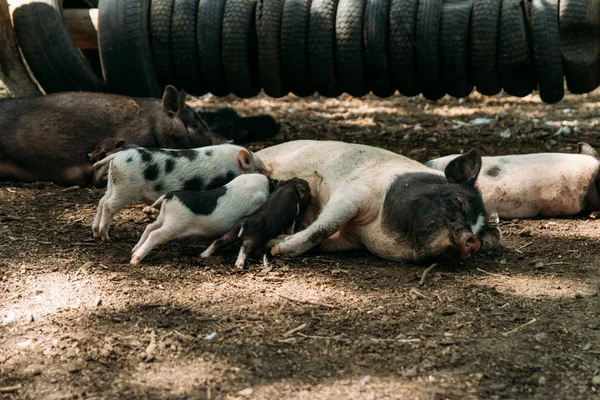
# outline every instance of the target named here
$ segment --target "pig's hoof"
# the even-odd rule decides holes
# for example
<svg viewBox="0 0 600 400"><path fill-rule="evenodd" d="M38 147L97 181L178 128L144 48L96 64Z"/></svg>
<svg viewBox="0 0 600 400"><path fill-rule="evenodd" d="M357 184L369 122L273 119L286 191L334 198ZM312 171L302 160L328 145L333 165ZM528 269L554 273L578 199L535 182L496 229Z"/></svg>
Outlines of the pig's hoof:
<svg viewBox="0 0 600 400"><path fill-rule="evenodd" d="M281 244L277 244L273 246L270 251L272 256L276 256L280 254L281 254Z"/></svg>
<svg viewBox="0 0 600 400"><path fill-rule="evenodd" d="M137 265L141 262L141 258L139 256L135 255L131 257L130 264L133 265Z"/></svg>
<svg viewBox="0 0 600 400"><path fill-rule="evenodd" d="M292 235L280 235L268 241L266 245L269 248L273 247L276 245L289 239Z"/></svg>
<svg viewBox="0 0 600 400"><path fill-rule="evenodd" d="M235 265L236 268L240 270L242 270L244 267L244 263L242 262L236 262Z"/></svg>
<svg viewBox="0 0 600 400"><path fill-rule="evenodd" d="M200 254L200 257L203 258L207 258L211 256L211 254L206 250Z"/></svg>

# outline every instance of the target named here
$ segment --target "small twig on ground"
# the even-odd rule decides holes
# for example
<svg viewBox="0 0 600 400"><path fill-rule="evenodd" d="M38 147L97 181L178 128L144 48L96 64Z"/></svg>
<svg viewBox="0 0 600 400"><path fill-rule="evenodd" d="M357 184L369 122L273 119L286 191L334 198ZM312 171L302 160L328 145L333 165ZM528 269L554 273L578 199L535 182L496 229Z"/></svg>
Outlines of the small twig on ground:
<svg viewBox="0 0 600 400"><path fill-rule="evenodd" d="M0 387L0 393L9 393L17 391L22 388L22 385L20 384L16 384L18 385L4 387Z"/></svg>
<svg viewBox="0 0 600 400"><path fill-rule="evenodd" d="M422 293L415 288L411 288L410 291L412 293L418 297L425 299L428 297Z"/></svg>
<svg viewBox="0 0 600 400"><path fill-rule="evenodd" d="M503 277L508 277L506 276L501 274L493 273L489 272L479 268L476 268L477 271L490 275L494 276Z"/></svg>
<svg viewBox="0 0 600 400"><path fill-rule="evenodd" d="M347 340L337 337L340 335L328 336L322 336L306 335L299 332L298 335L305 338L314 339L336 340Z"/></svg>
<svg viewBox="0 0 600 400"><path fill-rule="evenodd" d="M308 304L325 307L328 308L332 308L332 309L336 308L335 306L328 304L315 302L308 300L303 300L291 298L280 294L277 294L277 296L281 297L287 300L294 302Z"/></svg>
<svg viewBox="0 0 600 400"><path fill-rule="evenodd" d="M288 331L283 334L284 337L288 337L297 332L305 328L306 328L307 324L305 323L301 325Z"/></svg>
<svg viewBox="0 0 600 400"><path fill-rule="evenodd" d="M68 192L78 190L81 188L77 185L69 187L68 187L64 189L61 190L61 192Z"/></svg>
<svg viewBox="0 0 600 400"><path fill-rule="evenodd" d="M427 277L429 273L430 272L439 265L436 262L429 267L425 269L421 277L419 284L419 286L422 286L424 284Z"/></svg>
<svg viewBox="0 0 600 400"><path fill-rule="evenodd" d="M538 319L534 318L533 319L524 324L517 327L507 332L501 334L506 337L507 336L518 331L519 330L527 326L536 322L537 320Z"/></svg>

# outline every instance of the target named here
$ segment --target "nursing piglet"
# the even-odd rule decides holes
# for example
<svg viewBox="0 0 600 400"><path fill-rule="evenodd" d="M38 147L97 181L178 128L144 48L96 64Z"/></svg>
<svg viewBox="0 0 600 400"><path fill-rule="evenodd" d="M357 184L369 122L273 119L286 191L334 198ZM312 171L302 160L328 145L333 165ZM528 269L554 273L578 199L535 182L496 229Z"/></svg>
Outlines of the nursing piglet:
<svg viewBox="0 0 600 400"><path fill-rule="evenodd" d="M297 178L279 183L278 187L261 207L252 214L244 218L222 237L214 242L202 253L200 257L209 257L220 248L239 239L243 242L235 266L242 269L247 256L254 250L263 246L270 240L285 232L289 234L293 233L296 220L300 212L304 211L310 200L310 187L307 181Z"/></svg>
<svg viewBox="0 0 600 400"><path fill-rule="evenodd" d="M600 210L600 200L597 188L599 164L594 148L585 143L578 143L578 154L552 153L541 153L482 157L481 172L476 181L476 186L479 190L488 213L497 213L500 218L529 218L537 216L551 217L556 216L571 216L586 211ZM456 159L459 155L451 155L427 161L426 166L443 171L452 160Z"/></svg>
<svg viewBox="0 0 600 400"><path fill-rule="evenodd" d="M131 264L139 264L144 257L155 247L174 239L188 236L197 235L207 238L214 238L222 235L230 230L242 218L252 213L265 203L270 192L270 180L262 174L246 174L237 177L227 184L218 188L201 192L187 191L180 191L170 192L160 197L152 206L160 206L160 212L156 221L147 226L139 241L132 250Z"/></svg>
<svg viewBox="0 0 600 400"><path fill-rule="evenodd" d="M155 149L139 148L123 150L110 155L95 164L93 168L102 168L110 162L107 190L99 205L92 227L94 237L101 237L103 241L109 239L108 232L112 219L117 212L129 204L140 201L150 204L165 193L178 190L195 191L212 189L222 186L241 174L252 173L266 173L266 169L260 159L243 147L230 144L224 144L193 149L176 150L172 149Z"/></svg>

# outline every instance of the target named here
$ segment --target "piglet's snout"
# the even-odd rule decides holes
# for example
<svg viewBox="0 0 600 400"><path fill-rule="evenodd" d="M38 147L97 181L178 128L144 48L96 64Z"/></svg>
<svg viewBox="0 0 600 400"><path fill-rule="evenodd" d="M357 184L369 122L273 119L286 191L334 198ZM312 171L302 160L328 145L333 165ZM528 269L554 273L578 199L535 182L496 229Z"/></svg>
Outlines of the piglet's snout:
<svg viewBox="0 0 600 400"><path fill-rule="evenodd" d="M458 246L461 259L467 261L471 259L471 257L479 251L481 247L481 240L475 235L471 233L463 233L460 237Z"/></svg>

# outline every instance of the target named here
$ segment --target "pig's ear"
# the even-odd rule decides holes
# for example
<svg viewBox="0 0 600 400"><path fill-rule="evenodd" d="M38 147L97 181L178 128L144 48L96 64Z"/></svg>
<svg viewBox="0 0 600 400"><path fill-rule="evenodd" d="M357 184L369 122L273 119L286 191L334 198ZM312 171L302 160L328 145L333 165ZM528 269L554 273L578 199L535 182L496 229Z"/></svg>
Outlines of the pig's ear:
<svg viewBox="0 0 600 400"><path fill-rule="evenodd" d="M297 184L296 185L296 190L301 200L305 200L304 199L307 195L308 194L306 188L304 184L299 183Z"/></svg>
<svg viewBox="0 0 600 400"><path fill-rule="evenodd" d="M252 160L252 156L248 150L243 149L239 151L238 156L238 161L240 166L244 171L248 171L250 168Z"/></svg>
<svg viewBox="0 0 600 400"><path fill-rule="evenodd" d="M592 146L587 143L583 142L579 142L577 145L577 152L578 154L587 155L597 158L598 156L597 152L596 151Z"/></svg>
<svg viewBox="0 0 600 400"><path fill-rule="evenodd" d="M476 149L472 149L467 153L456 158L447 165L445 169L445 176L450 183L466 184L472 186L474 185L481 168L481 155Z"/></svg>
<svg viewBox="0 0 600 400"><path fill-rule="evenodd" d="M123 139L120 138L116 139L114 146L115 149L120 149L125 147L125 140Z"/></svg>
<svg viewBox="0 0 600 400"><path fill-rule="evenodd" d="M163 94L162 101L163 107L168 114L177 115L180 110L180 101L179 94L174 86L169 85L166 86Z"/></svg>
<svg viewBox="0 0 600 400"><path fill-rule="evenodd" d="M501 240L502 236L501 231L496 227L489 227L481 236L481 237L483 243L481 251L487 251Z"/></svg>

